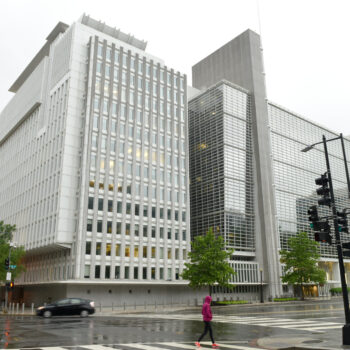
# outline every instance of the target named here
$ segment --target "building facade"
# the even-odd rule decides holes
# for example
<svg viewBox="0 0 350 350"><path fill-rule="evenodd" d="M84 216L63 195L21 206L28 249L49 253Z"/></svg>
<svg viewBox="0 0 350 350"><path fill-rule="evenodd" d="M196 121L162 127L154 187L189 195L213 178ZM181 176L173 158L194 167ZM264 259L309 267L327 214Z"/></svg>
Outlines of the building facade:
<svg viewBox="0 0 350 350"><path fill-rule="evenodd" d="M111 302L116 299L141 303L151 299L167 302L170 297L179 302L188 293L185 282L180 277L190 244L189 216L187 130L187 103L186 76L166 66L163 61L145 52L146 43L84 15L70 27L60 22L47 38L47 42L9 90L16 94L1 113L0 155L1 163L6 165L0 176L0 216L5 222L18 225L14 241L26 249L26 271L16 283L19 288L19 298L28 301L41 302L71 295L91 298L97 301Z"/></svg>
<svg viewBox="0 0 350 350"><path fill-rule="evenodd" d="M339 135L274 103L267 100L260 35L248 30L193 66L192 71L193 86L198 91L192 93L189 102L189 129L191 221L191 236L205 233L211 226L218 235L223 236L227 248L235 248L231 263L237 273L232 280L238 288L232 292L217 288L218 297L231 298L236 296L243 299L258 297L259 287L263 286L265 298L291 294L293 289L281 283L283 267L279 261L279 249L288 249L288 239L300 232L307 232L310 238L315 239L309 224L307 211L310 205L317 204L315 179L327 171L322 144L306 154L300 151L308 145L322 141L322 134L329 139ZM349 207L349 201L341 145L339 140L328 144L336 197L336 204L339 210ZM321 260L319 264L326 271L328 284L321 287L310 286L306 292L315 295L326 295L331 287L340 285L339 267L335 247L322 242L320 246ZM330 215L328 208L320 208L320 215ZM350 141L345 138L346 153L350 152ZM350 269L349 260L345 260L348 278ZM343 242L350 241L346 234L342 234Z"/></svg>

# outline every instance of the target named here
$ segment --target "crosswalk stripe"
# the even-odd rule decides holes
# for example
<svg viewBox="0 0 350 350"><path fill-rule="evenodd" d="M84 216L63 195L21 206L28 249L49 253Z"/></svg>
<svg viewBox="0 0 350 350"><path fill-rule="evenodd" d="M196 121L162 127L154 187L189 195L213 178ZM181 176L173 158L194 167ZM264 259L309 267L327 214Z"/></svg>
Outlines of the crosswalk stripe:
<svg viewBox="0 0 350 350"><path fill-rule="evenodd" d="M40 347L41 350L67 350L66 348L60 347Z"/></svg>
<svg viewBox="0 0 350 350"><path fill-rule="evenodd" d="M248 347L244 346L229 344L221 344L220 342L219 347L222 348L227 348L241 350L249 350L258 349L256 348ZM209 342L201 342L206 345L211 345L211 343Z"/></svg>
<svg viewBox="0 0 350 350"><path fill-rule="evenodd" d="M96 344L92 344L94 345L84 345L78 346L85 349L96 350L114 350L117 348L114 348L102 345ZM52 350L52 348L49 349Z"/></svg>
<svg viewBox="0 0 350 350"><path fill-rule="evenodd" d="M329 326L339 325L338 323L334 323L330 322L328 323L319 323L315 324L314 322L313 326L310 324L306 324L300 325L302 324L289 325L285 325L280 328L296 328L305 327L310 328L317 327L321 326L327 328Z"/></svg>
<svg viewBox="0 0 350 350"><path fill-rule="evenodd" d="M146 344L134 343L130 344L131 343L127 344L119 344L123 346L128 346L130 347L139 349L144 350L167 350L165 349L160 347L147 345ZM194 349L194 346L191 348Z"/></svg>
<svg viewBox="0 0 350 350"><path fill-rule="evenodd" d="M332 329L341 328L344 326L340 324L339 325L329 326L313 327L311 327L303 329L304 330L312 331L315 330L328 329Z"/></svg>

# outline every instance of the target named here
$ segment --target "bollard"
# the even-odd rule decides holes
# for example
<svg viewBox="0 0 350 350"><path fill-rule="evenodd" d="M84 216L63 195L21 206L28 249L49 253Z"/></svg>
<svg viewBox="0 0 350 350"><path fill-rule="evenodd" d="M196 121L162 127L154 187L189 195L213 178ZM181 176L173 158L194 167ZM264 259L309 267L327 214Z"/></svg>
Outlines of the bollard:
<svg viewBox="0 0 350 350"><path fill-rule="evenodd" d="M114 303L112 301L112 311L114 311Z"/></svg>
<svg viewBox="0 0 350 350"><path fill-rule="evenodd" d="M22 314L24 314L25 306L24 302L23 304L22 302Z"/></svg>
<svg viewBox="0 0 350 350"><path fill-rule="evenodd" d="M157 301L155 299L155 310L157 310Z"/></svg>
<svg viewBox="0 0 350 350"><path fill-rule="evenodd" d="M16 306L16 314L19 314L19 303L17 303Z"/></svg>
<svg viewBox="0 0 350 350"><path fill-rule="evenodd" d="M31 306L31 313L34 314L34 303L32 303Z"/></svg>
<svg viewBox="0 0 350 350"><path fill-rule="evenodd" d="M144 303L144 308L146 311L146 300Z"/></svg>
<svg viewBox="0 0 350 350"><path fill-rule="evenodd" d="M134 308L136 311L136 300L134 304Z"/></svg>
<svg viewBox="0 0 350 350"><path fill-rule="evenodd" d="M125 300L123 304L124 304L124 312L126 309L126 305Z"/></svg>

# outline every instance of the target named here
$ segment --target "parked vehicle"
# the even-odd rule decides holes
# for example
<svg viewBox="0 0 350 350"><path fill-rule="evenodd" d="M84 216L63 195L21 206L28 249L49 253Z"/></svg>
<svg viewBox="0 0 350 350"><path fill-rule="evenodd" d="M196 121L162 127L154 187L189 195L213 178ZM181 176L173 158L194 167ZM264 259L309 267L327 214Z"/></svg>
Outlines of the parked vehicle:
<svg viewBox="0 0 350 350"><path fill-rule="evenodd" d="M93 314L95 311L94 302L90 300L78 298L68 298L59 300L50 304L43 306L38 307L36 311L37 316L42 316L46 318L53 316L58 316L79 315L82 317L86 317L90 314Z"/></svg>

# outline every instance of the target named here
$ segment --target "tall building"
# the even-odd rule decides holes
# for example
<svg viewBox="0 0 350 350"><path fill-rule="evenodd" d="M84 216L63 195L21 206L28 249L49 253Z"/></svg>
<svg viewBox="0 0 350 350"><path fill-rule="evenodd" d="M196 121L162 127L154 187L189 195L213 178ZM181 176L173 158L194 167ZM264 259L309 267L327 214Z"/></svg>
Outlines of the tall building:
<svg viewBox="0 0 350 350"><path fill-rule="evenodd" d="M191 235L203 234L212 226L217 235L222 235L227 248L236 249L230 261L237 273L233 280L237 287L232 293L243 299L258 297L260 283L264 285L264 297L277 297L292 291L280 281L283 271L279 258L279 249L288 249L288 239L302 231L308 232L311 239L315 237L309 226L307 210L310 205L317 203L316 186L314 180L327 170L322 145L307 153L300 152L305 146L321 141L324 134L328 139L336 137L335 133L268 100L265 87L265 77L260 36L249 29L193 66L192 71L193 86L198 92L192 91L189 102L189 129L191 221ZM338 208L349 207L347 187L340 141L328 143ZM307 292L325 294L331 286L340 284L339 269L335 247L321 242L320 252L322 257L319 265L327 271L328 284L316 290L312 285ZM218 297L230 297L227 290L217 288ZM345 139L346 152L350 152L350 141ZM330 213L328 209L322 209L322 213L326 215ZM346 261L346 268L350 272L350 262ZM344 241L350 240L344 235Z"/></svg>
<svg viewBox="0 0 350 350"><path fill-rule="evenodd" d="M18 225L13 241L24 246L27 253L25 259L26 271L17 282L20 297L27 301L45 301L71 295L85 297L109 303L117 297L142 303L151 298L166 302L182 297L188 291L180 277L190 244L189 219L187 130L187 103L186 76L166 66L162 60L147 53L145 42L84 15L70 27L60 22L48 36L45 44L9 89L16 94L0 114L0 161L2 165L0 176L0 217L4 222Z"/></svg>

